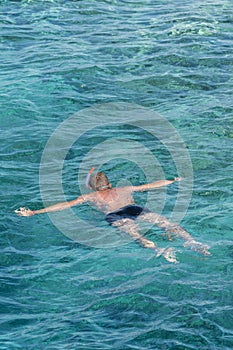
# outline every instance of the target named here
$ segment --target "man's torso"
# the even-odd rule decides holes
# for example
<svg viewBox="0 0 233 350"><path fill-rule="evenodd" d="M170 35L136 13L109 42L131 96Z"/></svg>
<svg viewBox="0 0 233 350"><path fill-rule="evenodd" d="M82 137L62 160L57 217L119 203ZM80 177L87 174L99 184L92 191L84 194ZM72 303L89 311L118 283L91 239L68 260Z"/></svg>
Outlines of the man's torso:
<svg viewBox="0 0 233 350"><path fill-rule="evenodd" d="M98 191L85 196L87 201L94 203L95 205L98 209L106 214L117 210L126 206L134 203L134 198L133 200L131 188L129 185L128 187L116 188L106 190L102 191Z"/></svg>

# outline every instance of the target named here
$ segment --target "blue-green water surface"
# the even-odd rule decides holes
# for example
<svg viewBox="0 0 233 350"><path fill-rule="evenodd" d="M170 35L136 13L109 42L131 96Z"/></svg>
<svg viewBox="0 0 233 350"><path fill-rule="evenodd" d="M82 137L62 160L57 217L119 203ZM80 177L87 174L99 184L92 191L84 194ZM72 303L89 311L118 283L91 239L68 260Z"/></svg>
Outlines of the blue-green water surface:
<svg viewBox="0 0 233 350"><path fill-rule="evenodd" d="M233 283L232 204L233 172L232 159L233 139L232 66L233 58L232 47L233 31L232 0L189 1L183 0L129 0L121 1L95 0L1 1L0 3L0 30L1 182L0 255L1 259L0 282L0 349L63 350L67 349L162 350L224 350L233 348ZM74 113L91 106L109 102L136 103L159 113L166 117L178 131L190 152L194 173L194 185L191 203L182 224L197 239L210 245L212 256L207 258L183 248L179 240L168 242L161 238L157 229L149 231L149 238L161 245L172 245L178 249L179 264L170 264L162 258L153 259L153 252L142 248L134 242L111 249L100 249L83 246L67 238L54 226L46 214L29 218L17 217L13 211L20 206L39 208L43 205L39 185L39 172L41 157L48 138L59 125ZM69 171L64 176L66 194L70 199L78 195L77 172L80 160L90 145L91 140L84 137L71 151L65 165ZM115 185L122 177L132 182L142 183L144 179L140 169L134 169L128 160L108 165L108 174ZM167 216L177 189L172 187L165 209ZM171 164L167 152L159 154L165 166ZM95 219L101 223L101 214L90 211ZM137 201L145 201L143 194L138 194ZM84 217L90 208L84 206ZM101 130L94 136L101 137Z"/></svg>

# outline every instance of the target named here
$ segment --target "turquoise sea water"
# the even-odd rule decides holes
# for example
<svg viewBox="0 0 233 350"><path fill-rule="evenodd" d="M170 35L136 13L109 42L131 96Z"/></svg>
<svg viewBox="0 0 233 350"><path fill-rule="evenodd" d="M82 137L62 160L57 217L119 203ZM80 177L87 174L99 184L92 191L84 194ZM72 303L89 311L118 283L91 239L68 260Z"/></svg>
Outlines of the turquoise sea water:
<svg viewBox="0 0 233 350"><path fill-rule="evenodd" d="M196 349L224 350L233 348L233 293L232 196L233 174L232 159L233 139L232 66L233 58L232 47L233 31L232 4L231 0L185 1L172 0L78 1L0 1L0 29L1 183L0 312L0 349L60 349L177 350ZM170 245L178 249L179 264L170 264L161 258L155 259L152 252L142 248L134 242L111 249L99 249L85 246L71 240L59 231L46 214L29 218L16 217L13 210L21 206L39 208L43 205L40 190L39 172L41 159L47 141L55 129L74 113L91 106L109 102L136 103L163 115L178 130L190 153L194 174L194 184L191 202L182 224L197 239L210 245L212 256L205 258L184 248L179 240L168 242L156 228L149 231L148 236L162 246ZM98 129L74 145L64 163L64 185L67 198L73 198L80 193L77 184L77 173L79 164L86 152L102 138L105 131ZM145 180L143 172L128 160L116 160L104 165L114 185L122 178L137 184ZM168 152L154 146L148 135L141 134L137 140L144 143L155 153L164 168L165 175L176 175ZM88 215L101 226L103 216L85 206L75 211L87 219ZM174 186L168 190L164 212L168 217L178 188ZM145 202L144 193L136 196L137 202ZM118 131L133 136L135 131L131 129ZM106 226L106 228L113 236L116 232ZM144 156L139 151L138 160ZM60 200L54 193L54 201Z"/></svg>

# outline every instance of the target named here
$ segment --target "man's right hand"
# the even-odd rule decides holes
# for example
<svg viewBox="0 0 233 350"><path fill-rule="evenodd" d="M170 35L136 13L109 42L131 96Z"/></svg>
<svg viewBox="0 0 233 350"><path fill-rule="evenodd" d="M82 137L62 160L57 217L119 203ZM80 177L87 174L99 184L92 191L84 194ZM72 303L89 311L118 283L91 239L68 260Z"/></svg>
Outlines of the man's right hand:
<svg viewBox="0 0 233 350"><path fill-rule="evenodd" d="M15 210L15 213L20 216L31 216L35 214L35 212L29 209L27 209L23 207L22 207L19 209Z"/></svg>

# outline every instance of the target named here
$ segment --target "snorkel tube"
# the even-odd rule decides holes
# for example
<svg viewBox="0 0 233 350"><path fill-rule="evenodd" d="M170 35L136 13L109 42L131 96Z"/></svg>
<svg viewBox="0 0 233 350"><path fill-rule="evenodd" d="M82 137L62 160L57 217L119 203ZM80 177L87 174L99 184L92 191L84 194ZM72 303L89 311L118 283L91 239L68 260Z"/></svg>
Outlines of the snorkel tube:
<svg viewBox="0 0 233 350"><path fill-rule="evenodd" d="M91 189L90 183L90 179L92 174L94 170L94 167L92 167L89 171L86 177L86 179L85 183L87 188Z"/></svg>

